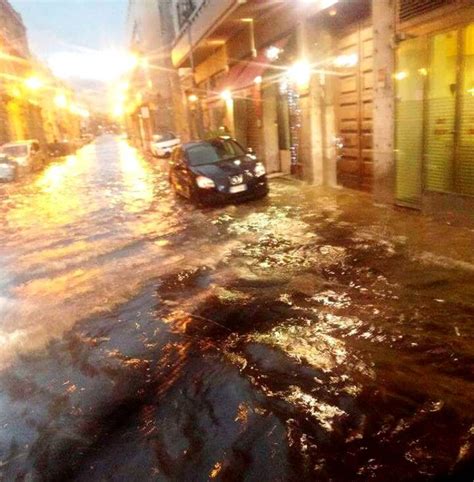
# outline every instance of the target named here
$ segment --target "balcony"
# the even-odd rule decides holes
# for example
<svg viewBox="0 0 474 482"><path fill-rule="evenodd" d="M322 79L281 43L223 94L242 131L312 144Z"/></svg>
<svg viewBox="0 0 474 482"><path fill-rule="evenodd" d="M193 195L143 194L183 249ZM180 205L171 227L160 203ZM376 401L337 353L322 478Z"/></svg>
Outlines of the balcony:
<svg viewBox="0 0 474 482"><path fill-rule="evenodd" d="M285 3L281 0L271 2L259 0L204 0L190 17L176 37L172 50L172 57L173 65L178 68L185 67L190 67L189 54L192 48L194 61L196 65L215 51L218 47L223 45L238 32L248 27L248 23L243 22L242 20L257 18L269 10L276 4Z"/></svg>
<svg viewBox="0 0 474 482"><path fill-rule="evenodd" d="M179 33L175 41L172 51L172 59L174 67L189 67L189 61L188 56L192 46L195 56L199 54L201 50L211 50L220 44L225 43L225 38L218 36L215 32L226 18L239 6L239 2L235 0L206 0L192 14ZM201 44L204 39L206 39L206 45Z"/></svg>
<svg viewBox="0 0 474 482"><path fill-rule="evenodd" d="M342 4L351 2L351 0L318 0L310 3L291 0L203 0L185 22L176 37L172 49L172 61L175 68L190 67L190 54L192 50L194 63L196 66L216 51L219 46L225 45L227 41L241 31L249 28L249 21L255 21L255 33L262 29L268 31L264 37L271 39L271 23L277 21L279 29L291 30L302 19L309 18L332 6L340 1Z"/></svg>

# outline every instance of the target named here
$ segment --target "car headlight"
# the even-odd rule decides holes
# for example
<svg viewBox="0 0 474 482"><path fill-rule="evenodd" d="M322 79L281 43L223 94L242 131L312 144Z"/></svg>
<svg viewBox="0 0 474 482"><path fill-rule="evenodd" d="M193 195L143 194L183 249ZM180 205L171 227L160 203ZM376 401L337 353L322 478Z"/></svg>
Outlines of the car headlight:
<svg viewBox="0 0 474 482"><path fill-rule="evenodd" d="M199 176L196 178L196 182L199 188L206 189L210 189L215 187L215 184L213 180L204 176Z"/></svg>
<svg viewBox="0 0 474 482"><path fill-rule="evenodd" d="M260 162L257 162L254 171L256 177L260 177L266 174L266 170L264 165Z"/></svg>

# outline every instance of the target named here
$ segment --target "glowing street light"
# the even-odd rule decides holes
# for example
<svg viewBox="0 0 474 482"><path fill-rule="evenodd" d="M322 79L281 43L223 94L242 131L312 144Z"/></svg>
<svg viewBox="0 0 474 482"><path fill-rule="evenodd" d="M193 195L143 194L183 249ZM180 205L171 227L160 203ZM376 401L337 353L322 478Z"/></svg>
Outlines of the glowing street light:
<svg viewBox="0 0 474 482"><path fill-rule="evenodd" d="M305 60L301 60L292 65L288 70L288 76L290 80L300 88L304 88L308 86L311 78L311 67L309 63Z"/></svg>
<svg viewBox="0 0 474 482"><path fill-rule="evenodd" d="M124 109L122 105L121 104L117 104L114 108L113 111L113 115L118 118L123 116L124 114Z"/></svg>
<svg viewBox="0 0 474 482"><path fill-rule="evenodd" d="M75 104L71 104L69 108L70 112L73 114L78 115L79 113L79 107Z"/></svg>
<svg viewBox="0 0 474 482"><path fill-rule="evenodd" d="M341 55L339 56L334 59L333 63L335 67L343 68L345 67L347 68L356 66L358 62L358 55L354 53L355 54Z"/></svg>
<svg viewBox="0 0 474 482"><path fill-rule="evenodd" d="M192 94L188 96L188 98L189 102L194 103L198 101L198 96L196 94Z"/></svg>
<svg viewBox="0 0 474 482"><path fill-rule="evenodd" d="M81 107L79 108L78 109L78 115L84 118L86 118L90 117L90 114L88 110L82 107Z"/></svg>
<svg viewBox="0 0 474 482"><path fill-rule="evenodd" d="M271 46L266 49L265 54L266 58L270 61L274 61L278 59L280 54L282 51L283 50L275 46Z"/></svg>
<svg viewBox="0 0 474 482"><path fill-rule="evenodd" d="M263 80L262 76L257 76L256 78L255 76L254 82L256 85L260 85L261 84Z"/></svg>
<svg viewBox="0 0 474 482"><path fill-rule="evenodd" d="M232 94L230 90L225 90L220 94L221 98L227 102L228 101L232 100Z"/></svg>
<svg viewBox="0 0 474 482"><path fill-rule="evenodd" d="M128 90L130 87L129 82L127 81L123 81L118 84L118 90L123 92Z"/></svg>
<svg viewBox="0 0 474 482"><path fill-rule="evenodd" d="M406 79L408 77L408 73L405 71L401 71L396 73L395 72L394 77L395 79L400 81Z"/></svg>
<svg viewBox="0 0 474 482"><path fill-rule="evenodd" d="M30 76L24 80L24 83L27 88L31 90L37 90L43 87L44 83L39 77L35 76Z"/></svg>
<svg viewBox="0 0 474 482"><path fill-rule="evenodd" d="M61 93L59 93L54 97L54 101L55 105L59 108L67 108L68 103L65 95Z"/></svg>

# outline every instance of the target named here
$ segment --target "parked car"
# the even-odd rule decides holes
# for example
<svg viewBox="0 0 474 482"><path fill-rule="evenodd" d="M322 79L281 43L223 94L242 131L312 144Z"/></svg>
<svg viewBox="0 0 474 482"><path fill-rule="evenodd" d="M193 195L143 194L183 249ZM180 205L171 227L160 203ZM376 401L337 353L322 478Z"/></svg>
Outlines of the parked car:
<svg viewBox="0 0 474 482"><path fill-rule="evenodd" d="M17 176L18 167L16 162L11 158L5 154L0 154L0 182L9 182L15 180Z"/></svg>
<svg viewBox="0 0 474 482"><path fill-rule="evenodd" d="M181 142L179 137L177 137L174 133L170 132L165 132L158 134L154 134L150 143L150 147L152 155L156 157L170 157L171 153L176 146L180 145Z"/></svg>
<svg viewBox="0 0 474 482"><path fill-rule="evenodd" d="M177 193L193 201L203 204L263 197L268 194L268 187L265 168L252 152L246 151L235 139L225 136L203 141L199 141L186 143L174 149L170 161L169 181L172 187Z"/></svg>
<svg viewBox="0 0 474 482"><path fill-rule="evenodd" d="M49 143L47 147L48 153L50 157L61 157L69 155L74 154L76 147L72 142L65 140L57 142Z"/></svg>
<svg viewBox="0 0 474 482"><path fill-rule="evenodd" d="M92 142L94 139L94 138L93 134L87 133L85 133L81 135L82 145L85 145Z"/></svg>
<svg viewBox="0 0 474 482"><path fill-rule="evenodd" d="M21 173L35 171L39 170L44 166L46 158L45 154L41 148L40 143L36 140L21 140L2 145L0 149L0 153L5 154L14 159L18 167L18 172Z"/></svg>

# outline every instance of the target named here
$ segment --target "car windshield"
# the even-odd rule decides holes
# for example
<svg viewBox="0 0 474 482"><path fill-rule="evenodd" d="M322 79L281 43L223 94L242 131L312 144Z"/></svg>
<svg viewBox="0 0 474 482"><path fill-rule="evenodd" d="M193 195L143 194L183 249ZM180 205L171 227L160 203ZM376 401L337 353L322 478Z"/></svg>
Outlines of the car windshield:
<svg viewBox="0 0 474 482"><path fill-rule="evenodd" d="M165 132L167 133L162 133L153 135L153 140L156 142L163 142L170 141L176 139L176 135L170 132Z"/></svg>
<svg viewBox="0 0 474 482"><path fill-rule="evenodd" d="M8 156L4 154L0 154L0 163L4 164L5 163L10 163L14 162Z"/></svg>
<svg viewBox="0 0 474 482"><path fill-rule="evenodd" d="M190 165L193 166L198 166L236 158L245 155L245 152L241 146L236 142L232 140L222 140L222 139L199 143L189 147L186 149Z"/></svg>
<svg viewBox="0 0 474 482"><path fill-rule="evenodd" d="M27 155L28 154L27 147L26 145L12 145L8 146L5 146L1 148L2 152L13 157L23 157Z"/></svg>

